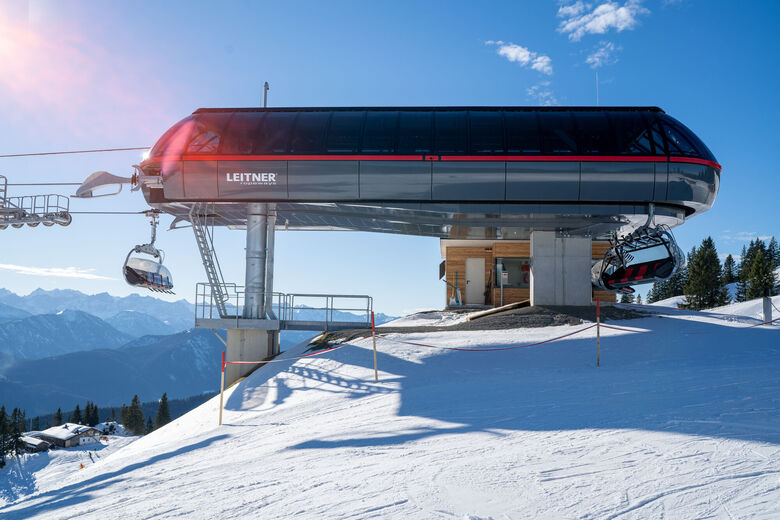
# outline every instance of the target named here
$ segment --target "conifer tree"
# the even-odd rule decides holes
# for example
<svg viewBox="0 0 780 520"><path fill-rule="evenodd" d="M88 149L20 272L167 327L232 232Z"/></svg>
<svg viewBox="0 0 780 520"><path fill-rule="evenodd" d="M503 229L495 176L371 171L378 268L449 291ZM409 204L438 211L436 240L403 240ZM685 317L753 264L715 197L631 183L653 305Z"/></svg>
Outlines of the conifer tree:
<svg viewBox="0 0 780 520"><path fill-rule="evenodd" d="M737 302L742 302L746 300L747 284L746 280L747 276L746 267L749 262L747 254L747 248L743 245L740 258L741 258L740 264L737 270L738 280L737 284L736 299Z"/></svg>
<svg viewBox="0 0 780 520"><path fill-rule="evenodd" d="M648 292L647 301L649 303L653 303L660 300L658 296L659 292L659 287L661 282L654 282L651 287L650 291Z"/></svg>
<svg viewBox="0 0 780 520"><path fill-rule="evenodd" d="M771 238L767 247L767 255L772 264L772 267L775 268L780 267L780 246L774 236Z"/></svg>
<svg viewBox="0 0 780 520"><path fill-rule="evenodd" d="M119 419L120 417L120 422L123 426L127 424L129 408L124 404L123 404L120 410Z"/></svg>
<svg viewBox="0 0 780 520"><path fill-rule="evenodd" d="M636 296L636 300L635 298L636 304L642 305L642 301L641 294L637 293Z"/></svg>
<svg viewBox="0 0 780 520"><path fill-rule="evenodd" d="M738 275L736 263L730 253L726 258L723 265L723 278L722 283L725 285L731 284L738 281Z"/></svg>
<svg viewBox="0 0 780 520"><path fill-rule="evenodd" d="M622 293L620 297L620 303L633 303L633 298L632 294L626 293Z"/></svg>
<svg viewBox="0 0 780 520"><path fill-rule="evenodd" d="M53 425L51 426L59 426L62 424L63 418L62 412L60 408L58 408L53 417Z"/></svg>
<svg viewBox="0 0 780 520"><path fill-rule="evenodd" d="M168 402L167 393L164 393L161 398L158 407L156 415L154 422L154 429L160 428L171 421L169 406Z"/></svg>
<svg viewBox="0 0 780 520"><path fill-rule="evenodd" d="M89 426L95 426L100 422L99 417L99 410L96 404L88 401L88 409L85 415L85 424Z"/></svg>
<svg viewBox="0 0 780 520"><path fill-rule="evenodd" d="M127 420L124 426L134 435L143 435L146 429L143 412L141 408L140 401L137 395L134 395L130 406L127 412Z"/></svg>
<svg viewBox="0 0 780 520"><path fill-rule="evenodd" d="M146 428L145 432L146 434L150 433L154 430L154 426L152 421L151 416L149 416L146 423Z"/></svg>
<svg viewBox="0 0 780 520"><path fill-rule="evenodd" d="M721 265L712 238L706 237L699 248L694 247L689 255L688 280L685 286L685 296L683 307L698 310L724 305L729 301L726 289L721 285L722 273Z"/></svg>
<svg viewBox="0 0 780 520"><path fill-rule="evenodd" d="M671 298L676 296L680 296L684 294L684 289L688 282L689 268L687 265L681 269L667 280L662 283L665 290L664 294L658 299L661 300ZM688 263L690 263L690 255L689 253Z"/></svg>
<svg viewBox="0 0 780 520"><path fill-rule="evenodd" d="M24 444L21 440L22 433L26 430L24 426L25 421L24 412L18 408L14 408L10 418L10 436L9 449L15 452L17 455L23 452Z"/></svg>
<svg viewBox="0 0 780 520"><path fill-rule="evenodd" d="M9 421L4 404L0 408L0 468L5 467L5 455L8 451L9 427Z"/></svg>
<svg viewBox="0 0 780 520"><path fill-rule="evenodd" d="M775 282L772 270L771 260L765 256L763 250L759 250L751 262L751 268L747 278L748 285L746 295L748 300L762 297L766 295L773 295L775 290Z"/></svg>
<svg viewBox="0 0 780 520"><path fill-rule="evenodd" d="M37 416L33 419L32 426L32 430L35 431L39 431L40 429L40 420L39 416Z"/></svg>
<svg viewBox="0 0 780 520"><path fill-rule="evenodd" d="M81 424L82 424L82 416L80 408L78 404L77 404L69 420L70 423Z"/></svg>
<svg viewBox="0 0 780 520"><path fill-rule="evenodd" d="M116 411L114 407L112 407L110 417L109 416L110 421L116 421L117 416L116 415Z"/></svg>

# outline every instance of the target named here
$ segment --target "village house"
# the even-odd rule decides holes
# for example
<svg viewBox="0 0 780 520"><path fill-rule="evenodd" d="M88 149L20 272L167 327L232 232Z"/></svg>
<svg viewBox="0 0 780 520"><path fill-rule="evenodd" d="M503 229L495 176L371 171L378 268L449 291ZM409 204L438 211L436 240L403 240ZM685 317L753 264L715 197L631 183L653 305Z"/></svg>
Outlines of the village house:
<svg viewBox="0 0 780 520"><path fill-rule="evenodd" d="M28 435L24 435L19 439L24 443L24 447L25 451L32 453L37 452L41 452L48 451L51 445L47 441L37 437ZM40 432L35 432L36 435Z"/></svg>
<svg viewBox="0 0 780 520"><path fill-rule="evenodd" d="M67 423L62 425L49 428L38 433L37 437L49 443L53 446L68 448L95 442L98 442L100 432L96 428L72 423Z"/></svg>

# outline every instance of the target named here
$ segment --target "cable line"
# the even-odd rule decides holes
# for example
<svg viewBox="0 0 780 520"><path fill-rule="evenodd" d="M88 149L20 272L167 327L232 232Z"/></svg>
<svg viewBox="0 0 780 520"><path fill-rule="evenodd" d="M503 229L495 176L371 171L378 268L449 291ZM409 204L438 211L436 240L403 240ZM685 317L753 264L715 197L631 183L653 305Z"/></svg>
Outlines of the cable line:
<svg viewBox="0 0 780 520"><path fill-rule="evenodd" d="M100 215L136 215L143 214L144 210L134 212L128 211L69 211L70 214Z"/></svg>
<svg viewBox="0 0 780 520"><path fill-rule="evenodd" d="M95 153L102 152L128 151L139 150L147 150L151 147L136 147L120 148L98 149L82 150L68 151L46 152L15 154L8 154L0 155L0 158L22 157L54 155L69 154Z"/></svg>
<svg viewBox="0 0 780 520"><path fill-rule="evenodd" d="M6 185L8 186L79 186L83 183L55 183L12 183Z"/></svg>

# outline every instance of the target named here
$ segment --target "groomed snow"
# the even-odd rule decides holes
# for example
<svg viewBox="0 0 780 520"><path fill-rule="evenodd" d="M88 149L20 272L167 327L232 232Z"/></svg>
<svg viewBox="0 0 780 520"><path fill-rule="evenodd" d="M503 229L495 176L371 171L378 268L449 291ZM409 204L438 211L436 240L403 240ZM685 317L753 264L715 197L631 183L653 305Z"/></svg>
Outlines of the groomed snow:
<svg viewBox="0 0 780 520"><path fill-rule="evenodd" d="M117 437L111 436L99 443L65 449L56 449L46 452L8 456L6 468L0 469L0 506L36 492L40 493L63 488L69 482L80 479L78 474L136 439L136 437ZM80 469L83 464L85 469Z"/></svg>
<svg viewBox="0 0 780 520"><path fill-rule="evenodd" d="M779 518L780 506L780 326L747 327L756 319L725 314L666 311L660 308L653 317L612 323L637 332L602 330L600 369L595 367L595 330L536 347L490 352L450 351L404 344L398 340L455 347L519 345L579 330L582 326L394 335L378 340L380 383L373 383L371 340L360 340L323 355L268 365L226 392L224 426L216 426L219 397L49 488L0 509L2 518L105 518L121 513L122 518L421 518ZM306 347L297 346L281 357L300 355Z"/></svg>
<svg viewBox="0 0 780 520"><path fill-rule="evenodd" d="M379 327L436 326L434 327L448 326L466 322L471 313L463 312L439 311L427 311L416 313L403 317L394 320L378 326ZM475 313L480 311L474 311Z"/></svg>

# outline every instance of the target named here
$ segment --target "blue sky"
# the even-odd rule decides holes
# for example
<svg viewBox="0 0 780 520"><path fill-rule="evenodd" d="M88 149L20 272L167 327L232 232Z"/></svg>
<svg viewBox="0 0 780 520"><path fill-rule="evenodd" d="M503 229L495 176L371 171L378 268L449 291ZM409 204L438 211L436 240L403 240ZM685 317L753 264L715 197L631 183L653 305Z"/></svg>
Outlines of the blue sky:
<svg viewBox="0 0 780 520"><path fill-rule="evenodd" d="M780 6L777 2L676 1L512 2L129 2L0 0L0 154L76 149L151 145L168 127L198 107L260 105L263 80L271 83L270 106L429 105L595 105L597 70L601 105L657 105L689 126L706 142L724 167L720 194L713 209L674 230L685 251L712 234L720 253L738 253L745 241L757 236L778 235L780 180L777 163L778 81ZM373 295L377 310L390 313L442 306L444 290L437 278L440 259L438 239L355 233L281 232L277 234L276 289L288 292L335 292ZM71 226L0 231L0 286L24 294L38 287L127 294L132 291L120 279L120 266L130 246L148 239L148 225L143 218L127 216L77 216ZM12 182L78 182L97 169L128 175L140 152L0 159L0 172ZM190 230L160 233L159 245L166 250L179 297L193 299L195 282L205 279ZM222 230L216 238L227 279L242 281L244 233ZM135 192L108 199L71 202L73 211L144 209L143 198ZM15 194L51 191L55 188L13 188Z"/></svg>

